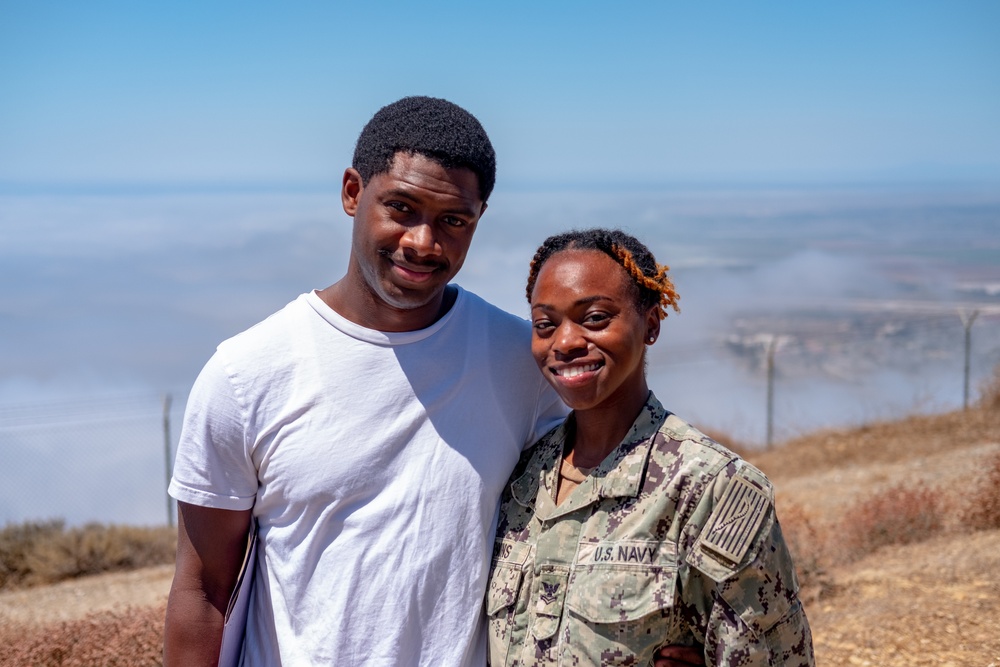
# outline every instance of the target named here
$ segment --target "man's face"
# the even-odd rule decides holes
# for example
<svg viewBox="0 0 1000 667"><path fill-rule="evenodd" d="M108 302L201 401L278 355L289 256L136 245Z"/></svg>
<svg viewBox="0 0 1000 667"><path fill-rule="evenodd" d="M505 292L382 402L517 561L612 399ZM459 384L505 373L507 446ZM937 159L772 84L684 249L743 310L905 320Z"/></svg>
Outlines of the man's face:
<svg viewBox="0 0 1000 667"><path fill-rule="evenodd" d="M345 211L354 218L352 248L348 276L352 286L368 292L368 308L411 311L416 319L429 314L432 322L441 305L445 287L456 274L463 264L479 219L487 205L479 199L478 177L467 168L448 169L421 154L396 153L391 170L372 177L368 183L361 183L360 175L351 168L345 174L342 195Z"/></svg>

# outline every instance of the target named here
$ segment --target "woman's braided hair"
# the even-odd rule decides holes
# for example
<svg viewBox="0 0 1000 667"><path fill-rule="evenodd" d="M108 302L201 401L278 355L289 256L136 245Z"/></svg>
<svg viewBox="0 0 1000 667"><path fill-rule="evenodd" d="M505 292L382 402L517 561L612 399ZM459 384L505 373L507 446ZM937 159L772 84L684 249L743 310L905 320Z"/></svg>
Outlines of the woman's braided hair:
<svg viewBox="0 0 1000 667"><path fill-rule="evenodd" d="M546 261L560 251L574 249L599 251L608 255L624 268L633 280L635 291L635 304L640 312L656 304L660 319L667 317L667 307L680 313L678 304L679 296L667 273L670 267L657 264L654 257L647 247L634 237L618 229L595 228L584 230L574 230L548 237L538 248L530 265L526 294L529 303L539 272Z"/></svg>

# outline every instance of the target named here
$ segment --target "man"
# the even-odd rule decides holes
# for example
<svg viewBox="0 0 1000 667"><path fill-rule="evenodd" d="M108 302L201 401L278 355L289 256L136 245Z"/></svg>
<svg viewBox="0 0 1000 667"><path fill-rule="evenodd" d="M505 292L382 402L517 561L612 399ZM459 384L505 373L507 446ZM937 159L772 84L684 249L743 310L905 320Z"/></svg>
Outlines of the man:
<svg viewBox="0 0 1000 667"><path fill-rule="evenodd" d="M165 665L212 665L218 657L224 612L240 568L252 517L259 526L259 546L246 631L244 665L369 665L479 666L486 663L481 614L498 497L521 451L565 415L565 408L538 372L530 355L529 325L449 283L461 267L495 181L495 154L485 131L470 113L444 100L412 96L382 108L363 129L341 186L344 211L355 220L347 274L329 288L304 294L265 321L221 344L200 374L189 397L170 493L179 505L177 564L165 624Z"/></svg>
<svg viewBox="0 0 1000 667"><path fill-rule="evenodd" d="M224 612L243 557L251 516L258 522L260 543L248 621L244 665L481 665L485 662L480 621L497 499L520 452L566 413L532 363L529 325L449 283L461 267L495 181L495 155L485 131L474 117L448 101L407 97L380 110L363 130L341 186L344 211L355 220L347 274L328 288L303 295L260 324L221 344L196 381L189 399L170 492L179 502L177 566L167 609L164 652L166 665L209 665L217 660Z"/></svg>

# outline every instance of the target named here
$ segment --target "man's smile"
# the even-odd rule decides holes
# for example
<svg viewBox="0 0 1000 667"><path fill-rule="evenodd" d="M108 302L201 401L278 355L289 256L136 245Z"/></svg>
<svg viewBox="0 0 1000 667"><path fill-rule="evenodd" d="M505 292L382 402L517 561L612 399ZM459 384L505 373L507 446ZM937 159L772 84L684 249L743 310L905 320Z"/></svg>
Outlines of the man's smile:
<svg viewBox="0 0 1000 667"><path fill-rule="evenodd" d="M430 279L433 275L444 267L442 263L438 262L414 262L393 254L388 251L382 251L380 254L392 264L392 271L405 280L412 282L425 282Z"/></svg>

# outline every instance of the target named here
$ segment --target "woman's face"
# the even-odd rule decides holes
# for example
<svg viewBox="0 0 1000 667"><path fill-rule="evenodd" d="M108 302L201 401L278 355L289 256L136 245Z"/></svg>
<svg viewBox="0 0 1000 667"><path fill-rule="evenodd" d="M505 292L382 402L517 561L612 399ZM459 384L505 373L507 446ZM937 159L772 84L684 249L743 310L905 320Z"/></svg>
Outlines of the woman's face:
<svg viewBox="0 0 1000 667"><path fill-rule="evenodd" d="M644 401L647 393L644 371L644 349L650 335L657 336L659 329L659 318L655 305L642 313L638 312L633 297L632 279L618 263L602 251L570 249L553 254L540 269L531 297L532 351L539 368L567 405L578 411L625 402Z"/></svg>

